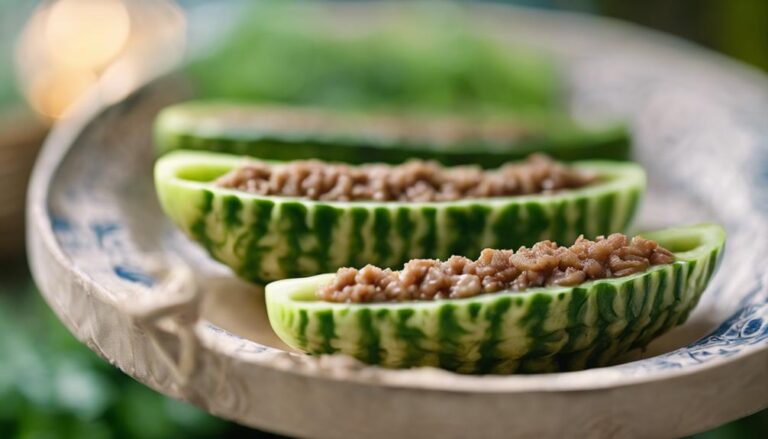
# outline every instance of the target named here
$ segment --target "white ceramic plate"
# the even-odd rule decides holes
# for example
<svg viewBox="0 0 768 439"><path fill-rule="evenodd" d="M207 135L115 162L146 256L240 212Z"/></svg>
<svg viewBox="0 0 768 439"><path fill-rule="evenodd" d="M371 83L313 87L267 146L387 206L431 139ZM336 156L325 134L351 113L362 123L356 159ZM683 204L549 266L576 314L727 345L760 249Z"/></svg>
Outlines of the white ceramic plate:
<svg viewBox="0 0 768 439"><path fill-rule="evenodd" d="M160 212L152 187L150 125L156 110L185 96L173 78L157 81L108 109L86 100L73 118L58 126L48 140L34 174L28 202L28 245L35 277L51 307L83 342L136 379L166 394L190 400L213 413L249 425L293 435L328 437L434 437L679 436L705 430L768 406L768 290L765 265L768 254L768 83L759 73L679 41L625 25L586 17L487 6L474 11L488 31L555 53L568 77L572 109L579 115L630 117L636 139L636 159L647 167L651 184L639 224L642 229L703 220L722 222L730 235L723 264L688 322L616 366L569 373L528 376L463 376L434 369L392 371L363 366L342 356L314 358L288 352L268 327L260 289L238 280L173 229Z"/></svg>

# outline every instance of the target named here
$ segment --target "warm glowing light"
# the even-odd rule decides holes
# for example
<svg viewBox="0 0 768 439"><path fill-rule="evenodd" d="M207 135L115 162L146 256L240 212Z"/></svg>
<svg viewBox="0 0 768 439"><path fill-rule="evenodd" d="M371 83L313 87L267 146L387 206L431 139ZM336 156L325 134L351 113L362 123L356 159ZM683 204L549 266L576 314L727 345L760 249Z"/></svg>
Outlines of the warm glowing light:
<svg viewBox="0 0 768 439"><path fill-rule="evenodd" d="M112 102L123 97L141 83L143 79L176 64L182 55L185 41L185 20L183 14L173 0L59 0L43 3L35 12L26 26L17 44L16 58L17 76L27 99L35 110L52 119L63 117L71 106L90 88L102 102Z"/></svg>
<svg viewBox="0 0 768 439"><path fill-rule="evenodd" d="M71 68L96 69L104 67L117 56L125 45L130 33L130 17L125 5L119 0L60 0L51 5L47 15L45 30L46 45L52 57L61 64Z"/></svg>
<svg viewBox="0 0 768 439"><path fill-rule="evenodd" d="M28 94L29 100L34 109L43 115L54 118L60 117L72 103L88 89L97 79L96 73L90 73L75 69L55 69L36 76L29 84Z"/></svg>

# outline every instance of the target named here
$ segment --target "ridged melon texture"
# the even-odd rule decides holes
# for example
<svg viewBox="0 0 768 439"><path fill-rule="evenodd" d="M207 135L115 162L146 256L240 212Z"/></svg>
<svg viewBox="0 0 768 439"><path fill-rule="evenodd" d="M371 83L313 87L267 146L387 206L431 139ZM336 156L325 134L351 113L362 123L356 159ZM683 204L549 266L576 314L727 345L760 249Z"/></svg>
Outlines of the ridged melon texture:
<svg viewBox="0 0 768 439"><path fill-rule="evenodd" d="M325 202L286 197L262 196L214 186L211 181L243 163L248 158L214 153L192 152L174 152L163 157L156 163L155 178L159 199L166 214L183 232L202 245L216 259L228 265L243 278L258 282L305 276L333 271L342 266L361 266L367 264L396 267L414 258L445 258L454 254L476 257L483 248L515 248L545 239L571 243L582 233L588 236L624 231L632 219L645 186L645 174L638 165L624 162L575 162L575 168L596 173L601 180L582 188L551 194L423 203L393 202Z"/></svg>
<svg viewBox="0 0 768 439"><path fill-rule="evenodd" d="M462 299L364 304L331 303L318 300L314 292L333 278L333 274L273 282L266 286L266 301L271 325L282 340L294 348L313 354L343 353L353 356L366 363L395 368L422 366L435 366L464 373L535 373L575 370L609 364L630 349L646 346L655 337L684 322L696 304L715 270L724 245L725 233L719 225L701 224L643 234L674 252L677 261L671 264L651 267L648 271L620 278L591 281L575 287L538 288L519 292L502 292Z"/></svg>
<svg viewBox="0 0 768 439"><path fill-rule="evenodd" d="M490 168L510 160L521 159L534 152L544 152L559 160L604 159L626 160L629 155L629 139L626 127L618 124L590 127L582 126L562 115L550 115L484 118L464 118L417 115L395 117L382 114L375 116L354 113L286 106L282 107L207 101L193 101L168 107L159 114L155 124L155 143L159 155L179 148L249 155L263 159L284 160L313 158L351 163L380 162L399 163L411 158L432 159L448 165L471 163ZM446 131L446 126L457 123L469 126L489 124L518 127L485 139L444 139L430 131ZM394 123L415 125L428 132L415 139L411 128L410 135L382 135L376 126L390 126ZM346 125L346 130L308 129L304 120L330 120ZM295 128L285 121L293 119Z"/></svg>

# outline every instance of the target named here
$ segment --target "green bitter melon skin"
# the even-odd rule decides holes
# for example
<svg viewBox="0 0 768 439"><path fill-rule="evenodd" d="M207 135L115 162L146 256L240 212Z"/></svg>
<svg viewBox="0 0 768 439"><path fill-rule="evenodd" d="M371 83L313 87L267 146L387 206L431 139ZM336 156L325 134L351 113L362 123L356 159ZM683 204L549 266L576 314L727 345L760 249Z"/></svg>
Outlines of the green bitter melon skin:
<svg viewBox="0 0 768 439"><path fill-rule="evenodd" d="M412 258L446 258L454 254L477 257L483 248L515 248L548 239L563 243L572 242L581 234L591 237L625 230L631 221L645 187L645 174L639 165L623 162L578 162L574 166L597 173L607 180L586 187L550 195L525 196L427 203L381 202L323 202L284 197L261 196L240 191L215 187L209 182L242 163L247 158L213 153L193 152L176 152L160 158L155 167L155 178L159 199L166 214L183 232L204 246L213 257L229 266L241 277L257 282L313 275L333 271L342 266L362 266L369 263L381 266L398 267Z"/></svg>
<svg viewBox="0 0 768 439"><path fill-rule="evenodd" d="M481 142L452 144L399 139L385 139L366 134L363 129L355 135L303 134L277 127L271 129L260 124L250 126L246 122L269 110L259 106L218 102L194 101L165 108L159 115L155 124L155 144L159 155L178 149L200 150L252 156L267 160L317 159L355 163L377 162L400 163L411 158L432 159L448 165L465 164L477 164L487 168L497 167L505 161L520 159L535 152L544 152L557 159L568 161L590 159L627 160L630 152L629 134L625 126L615 124L597 128L584 128L563 117L550 116L543 118L511 121L531 131L532 136L491 144ZM229 116L237 112L236 122Z"/></svg>
<svg viewBox="0 0 768 439"><path fill-rule="evenodd" d="M653 267L646 272L620 278L594 281L575 287L540 288L522 292L503 292L466 299L414 302L366 304L343 304L318 301L314 291L332 278L333 274L273 282L266 287L266 301L271 325L280 338L291 347L313 354L345 353L366 363L395 368L434 366L463 373L538 373L577 370L609 364L631 349L645 346L656 337L684 321L695 306L715 270L724 245L725 233L719 225L702 224L645 234L676 252L676 263Z"/></svg>

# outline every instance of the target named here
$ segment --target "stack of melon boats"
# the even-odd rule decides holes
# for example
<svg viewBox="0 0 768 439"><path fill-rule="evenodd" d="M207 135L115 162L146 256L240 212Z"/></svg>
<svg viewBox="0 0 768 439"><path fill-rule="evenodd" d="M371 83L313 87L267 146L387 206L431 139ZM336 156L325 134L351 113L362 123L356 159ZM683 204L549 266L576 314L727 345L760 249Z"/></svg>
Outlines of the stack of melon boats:
<svg viewBox="0 0 768 439"><path fill-rule="evenodd" d="M626 236L642 198L646 178L641 166L628 161L627 131L618 127L588 128L564 120L367 115L315 109L191 102L166 108L156 120L156 144L162 155L155 167L156 188L165 213L184 233L244 279L264 285L269 319L274 331L288 346L313 355L344 353L370 364L396 368L433 366L464 373L529 373L574 370L610 364L629 350L644 347L656 337L687 320L715 270L725 239L723 228L714 224L689 225Z"/></svg>

